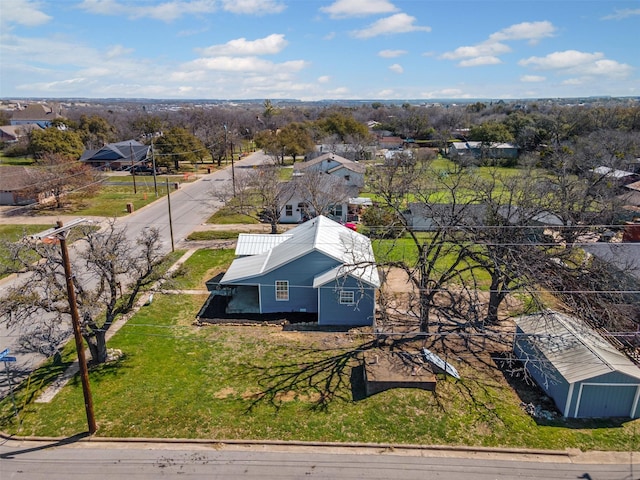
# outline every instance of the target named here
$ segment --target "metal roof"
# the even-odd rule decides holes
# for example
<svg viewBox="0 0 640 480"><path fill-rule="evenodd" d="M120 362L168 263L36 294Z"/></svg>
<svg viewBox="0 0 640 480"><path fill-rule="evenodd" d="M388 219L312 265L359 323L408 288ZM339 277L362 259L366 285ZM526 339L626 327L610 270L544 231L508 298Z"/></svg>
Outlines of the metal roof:
<svg viewBox="0 0 640 480"><path fill-rule="evenodd" d="M349 266L346 273L378 287L380 283L371 244L369 238L350 229L324 216L318 216L290 230L286 234L288 238L274 246L269 250L259 254L234 260L222 279L220 283L227 283L264 274L314 251L319 252L335 260L342 265Z"/></svg>
<svg viewBox="0 0 640 480"><path fill-rule="evenodd" d="M616 178L618 179L636 175L634 172L624 171L623 170L613 169L609 167L604 166L600 166L591 170L593 172L597 174L603 175L607 177Z"/></svg>
<svg viewBox="0 0 640 480"><path fill-rule="evenodd" d="M272 249L275 246L290 238L290 235L284 234L277 235L271 234L254 234L240 233L238 237L235 253L236 256L257 255Z"/></svg>
<svg viewBox="0 0 640 480"><path fill-rule="evenodd" d="M640 369L634 364L622 353L604 340L601 336L579 320L554 311L547 311L517 318L515 323L524 334L529 335L528 342L538 348L546 358L565 379L571 384L614 372L619 372L640 380Z"/></svg>

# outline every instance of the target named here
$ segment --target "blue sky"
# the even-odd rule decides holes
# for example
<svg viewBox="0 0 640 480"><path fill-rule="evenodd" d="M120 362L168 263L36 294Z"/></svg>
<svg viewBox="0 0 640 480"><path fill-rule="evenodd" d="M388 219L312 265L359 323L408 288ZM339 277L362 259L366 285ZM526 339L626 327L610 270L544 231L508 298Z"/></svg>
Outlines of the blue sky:
<svg viewBox="0 0 640 480"><path fill-rule="evenodd" d="M351 99L526 98L600 96L640 96L640 1L590 0L504 0L500 1L416 0L0 0L0 97L45 97L213 99Z"/></svg>

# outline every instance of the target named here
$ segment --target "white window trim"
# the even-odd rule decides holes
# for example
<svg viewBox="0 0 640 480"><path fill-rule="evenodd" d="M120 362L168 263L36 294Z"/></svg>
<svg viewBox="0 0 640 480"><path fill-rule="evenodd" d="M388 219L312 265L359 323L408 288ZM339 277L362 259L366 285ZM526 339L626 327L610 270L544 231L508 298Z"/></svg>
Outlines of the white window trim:
<svg viewBox="0 0 640 480"><path fill-rule="evenodd" d="M355 295L353 291L347 290L340 290L339 295L339 303L342 305L351 305L355 304Z"/></svg>
<svg viewBox="0 0 640 480"><path fill-rule="evenodd" d="M278 301L289 301L289 281L285 280L276 280L275 283L275 300ZM279 293L286 293L286 298L279 298Z"/></svg>

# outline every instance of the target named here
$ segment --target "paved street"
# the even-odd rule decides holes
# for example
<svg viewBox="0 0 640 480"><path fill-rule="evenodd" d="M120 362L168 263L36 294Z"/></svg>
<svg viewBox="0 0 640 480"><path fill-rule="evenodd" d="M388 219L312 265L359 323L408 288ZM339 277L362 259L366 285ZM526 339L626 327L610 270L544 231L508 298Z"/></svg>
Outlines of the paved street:
<svg viewBox="0 0 640 480"><path fill-rule="evenodd" d="M29 442L9 440L0 446L0 478L39 480L82 478L86 480L101 480L105 478L147 479L165 478L248 479L365 479L369 480L384 479L496 480L503 479L546 479L629 480L639 478L640 464L627 453L555 454L499 452L490 450L435 449L279 444L256 444L186 443L102 442L98 440L87 442Z"/></svg>

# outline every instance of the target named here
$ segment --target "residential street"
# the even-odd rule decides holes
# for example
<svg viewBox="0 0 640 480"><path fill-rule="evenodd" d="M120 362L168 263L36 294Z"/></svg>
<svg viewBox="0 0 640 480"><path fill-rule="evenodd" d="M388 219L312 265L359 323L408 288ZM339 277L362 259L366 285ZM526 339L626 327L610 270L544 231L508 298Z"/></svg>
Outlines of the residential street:
<svg viewBox="0 0 640 480"><path fill-rule="evenodd" d="M443 480L549 479L628 480L639 478L640 464L628 453L602 452L554 452L550 454L503 451L496 449L475 450L460 448L418 448L271 443L265 444L255 443L153 442L149 441L117 442L93 440L89 441L37 442L9 440L0 445L0 479L14 479L45 480L75 478L94 480L109 478L144 479L169 478L245 479L249 478L277 480L310 478L317 479L401 479L405 480L437 478Z"/></svg>

